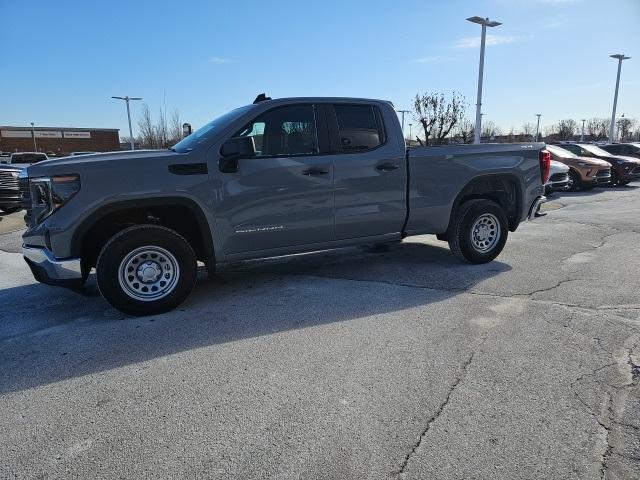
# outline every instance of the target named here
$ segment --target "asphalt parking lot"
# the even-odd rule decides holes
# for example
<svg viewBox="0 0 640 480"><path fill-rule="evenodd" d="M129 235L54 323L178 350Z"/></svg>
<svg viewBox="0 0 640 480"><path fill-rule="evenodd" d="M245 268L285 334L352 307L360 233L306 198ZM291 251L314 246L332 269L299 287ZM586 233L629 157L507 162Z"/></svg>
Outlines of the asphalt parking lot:
<svg viewBox="0 0 640 480"><path fill-rule="evenodd" d="M431 237L411 238L386 250L351 249L290 259L231 266L211 281L201 281L194 294L178 311L150 318L128 318L106 305L92 280L83 294L36 284L19 256L20 230L0 236L0 478L170 478L393 479L458 478L553 479L639 478L640 454L640 183L626 187L558 196L545 207L548 216L520 226L496 261L485 265L464 265L450 254L445 244ZM14 231L21 213L1 218L0 232Z"/></svg>

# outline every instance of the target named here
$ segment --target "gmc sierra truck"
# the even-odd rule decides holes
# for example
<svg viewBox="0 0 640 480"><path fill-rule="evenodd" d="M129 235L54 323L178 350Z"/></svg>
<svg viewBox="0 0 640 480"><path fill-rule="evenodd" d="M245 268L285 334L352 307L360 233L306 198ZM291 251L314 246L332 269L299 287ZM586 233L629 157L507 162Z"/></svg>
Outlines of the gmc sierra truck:
<svg viewBox="0 0 640 480"><path fill-rule="evenodd" d="M533 217L544 200L543 187L549 176L550 156L542 143L461 145L407 148L394 107L389 101L349 98L299 98L271 99L260 94L253 104L231 110L193 133L168 150L118 152L53 159L30 166L20 180L28 227L23 237L23 255L38 282L79 288L94 267L100 292L112 306L128 314L145 315L169 311L184 301L195 285L199 260L212 276L217 265L244 260L302 253L366 243L394 242L413 235L434 234L448 242L453 253L472 264L492 261L503 249L509 231L514 232L521 221Z"/></svg>

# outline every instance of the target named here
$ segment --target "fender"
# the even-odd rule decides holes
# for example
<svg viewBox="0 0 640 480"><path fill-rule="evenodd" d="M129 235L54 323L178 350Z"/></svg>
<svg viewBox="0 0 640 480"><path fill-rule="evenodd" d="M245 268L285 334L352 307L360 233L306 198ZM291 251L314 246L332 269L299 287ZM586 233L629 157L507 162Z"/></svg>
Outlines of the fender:
<svg viewBox="0 0 640 480"><path fill-rule="evenodd" d="M504 180L511 182L515 185L516 201L515 212L517 217L513 218L509 218L509 226L511 231L515 231L520 222L521 211L522 207L523 192L524 188L521 180L517 175L508 173L493 173L479 176L472 179L460 190L456 196L452 205L447 231L450 229L456 213L464 197L468 195L473 195L473 191L476 185L489 181ZM482 196L481 192L478 196Z"/></svg>
<svg viewBox="0 0 640 480"><path fill-rule="evenodd" d="M216 263L214 245L210 226L202 209L195 201L189 198L180 196L171 196L165 197L160 197L140 199L117 200L102 206L91 212L80 224L74 231L71 242L71 252L81 252L83 239L88 231L108 215L117 211L132 208L148 207L181 206L188 208L194 215L198 222L198 226L200 230L205 251L207 271L210 276L214 273Z"/></svg>

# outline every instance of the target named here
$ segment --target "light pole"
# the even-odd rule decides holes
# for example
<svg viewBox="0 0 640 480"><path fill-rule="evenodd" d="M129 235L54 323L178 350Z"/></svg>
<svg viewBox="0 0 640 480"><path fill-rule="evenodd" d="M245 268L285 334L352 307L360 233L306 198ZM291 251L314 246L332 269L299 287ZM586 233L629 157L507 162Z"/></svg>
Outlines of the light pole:
<svg viewBox="0 0 640 480"><path fill-rule="evenodd" d="M119 96L113 96L110 98L124 100L126 104L128 121L130 136L130 144L131 150L135 150L134 141L132 131L130 111L129 102L133 100L142 100L142 97L131 97L127 96L123 97Z"/></svg>
<svg viewBox="0 0 640 480"><path fill-rule="evenodd" d="M476 122L474 136L474 144L480 144L481 118L482 90L483 78L485 45L486 35L486 27L493 27L501 25L501 22L494 21L490 21L489 18L483 18L478 16L467 18L467 20L473 23L479 24L482 26L481 39L481 45L479 67L477 98L476 111Z"/></svg>
<svg viewBox="0 0 640 480"><path fill-rule="evenodd" d="M582 119L582 125L581 138L581 142L584 142L584 132L586 119Z"/></svg>
<svg viewBox="0 0 640 480"><path fill-rule="evenodd" d="M535 142L538 142L539 134L540 119L542 115L542 114L537 113L539 114L536 114L537 118L537 124L535 138Z"/></svg>
<svg viewBox="0 0 640 480"><path fill-rule="evenodd" d="M37 147L35 133L34 126L34 122L31 122L31 127L32 135L34 146L34 152L37 152Z"/></svg>
<svg viewBox="0 0 640 480"><path fill-rule="evenodd" d="M610 55L610 57L618 60L617 76L614 97L613 107L611 120L609 132L609 142L612 143L614 142L615 120L616 111L618 95L620 78L621 70L621 65L623 60L629 59L632 57L627 57L623 54L617 54L613 55Z"/></svg>
<svg viewBox="0 0 640 480"><path fill-rule="evenodd" d="M407 124L409 125L409 145L411 145L412 133L412 123Z"/></svg>
<svg viewBox="0 0 640 480"><path fill-rule="evenodd" d="M405 117L405 113L409 113L409 111L407 110L397 110L397 113L401 113L402 115L401 119L402 127L402 131L404 134Z"/></svg>

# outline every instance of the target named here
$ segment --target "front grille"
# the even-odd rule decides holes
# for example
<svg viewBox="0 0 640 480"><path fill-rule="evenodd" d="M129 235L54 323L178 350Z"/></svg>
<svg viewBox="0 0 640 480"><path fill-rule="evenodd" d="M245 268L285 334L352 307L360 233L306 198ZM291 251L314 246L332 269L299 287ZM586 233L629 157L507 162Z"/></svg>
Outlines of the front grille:
<svg viewBox="0 0 640 480"><path fill-rule="evenodd" d="M595 176L597 182L600 183L608 183L610 180L611 176L610 169L604 169L598 171Z"/></svg>
<svg viewBox="0 0 640 480"><path fill-rule="evenodd" d="M12 172L8 171L0 171L0 189L14 190L18 190L18 179L14 176Z"/></svg>
<svg viewBox="0 0 640 480"><path fill-rule="evenodd" d="M25 214L24 219L28 227L30 225L31 213L31 209L32 205L31 200L29 180L27 177L19 178L19 185L21 201L21 205L25 210Z"/></svg>
<svg viewBox="0 0 640 480"><path fill-rule="evenodd" d="M631 172L632 175L640 175L640 166L638 167L637 167L633 170Z"/></svg>

